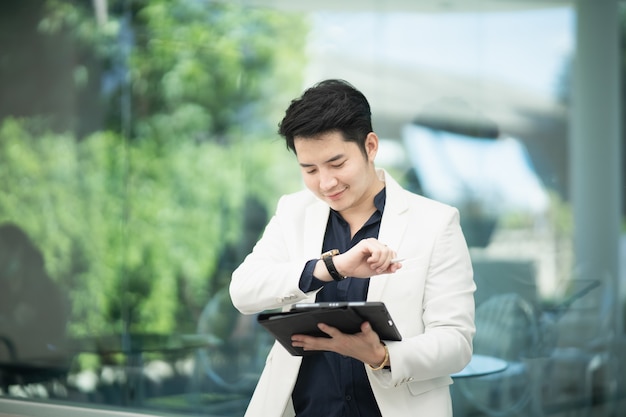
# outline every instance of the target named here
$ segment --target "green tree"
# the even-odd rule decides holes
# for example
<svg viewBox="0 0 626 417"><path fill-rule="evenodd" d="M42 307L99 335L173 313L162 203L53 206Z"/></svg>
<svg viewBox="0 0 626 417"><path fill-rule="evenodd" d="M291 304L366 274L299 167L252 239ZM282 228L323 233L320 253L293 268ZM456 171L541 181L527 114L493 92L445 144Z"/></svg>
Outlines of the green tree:
<svg viewBox="0 0 626 417"><path fill-rule="evenodd" d="M621 93L622 131L622 173L621 177L623 183L626 176L626 123L623 121L626 121L626 6L622 2L620 10L620 33L621 57L620 61L621 85ZM626 231L626 192L622 192L622 204L623 230ZM626 319L624 322L626 327Z"/></svg>
<svg viewBox="0 0 626 417"><path fill-rule="evenodd" d="M255 226L247 221L249 208L261 212L278 193L298 187L298 179L288 175L293 169L287 161L290 156L277 141L263 140L241 146L226 147L209 142L199 144L188 142L170 148L166 154L147 140L124 146L116 133L96 133L80 142L71 135L37 132L25 122L9 119L0 126L0 183L4 185L0 198L0 222L10 221L21 225L42 249L47 269L54 281L67 291L72 305L71 334L78 335L124 331L157 332L194 331L200 313L212 295L228 283L219 275L233 265L219 266L227 250L255 240L257 236L244 238L253 228L257 234L267 219L263 218ZM245 252L233 254L240 262ZM256 206L249 203L251 197L260 203Z"/></svg>
<svg viewBox="0 0 626 417"><path fill-rule="evenodd" d="M281 67L291 59L302 61L303 37L292 34L302 34L305 27L301 19L296 19L292 16L260 9L250 9L224 2L194 2L183 0L159 0L146 2L137 12L137 23L133 26L136 39L130 58L131 78L135 116L141 127L150 129L153 136L161 138L163 125L183 126L196 139L217 138L221 140L240 125L249 119L264 120L267 116L267 101L290 85L295 86L300 77L299 71L292 74L280 71Z"/></svg>
<svg viewBox="0 0 626 417"><path fill-rule="evenodd" d="M127 330L149 332L193 331L200 312L212 295L224 287L230 270L259 231L260 218L252 228L247 220L272 211L278 194L299 187L299 179L291 174L293 161L280 142L272 140L280 112L289 98L299 90L307 23L297 16L222 2L182 0L110 1L108 18L98 18L92 9L94 2L48 0L38 28L42 36L72 38L66 45L81 50L69 67L76 90L67 90L68 95L80 91L110 110L108 121L96 129L76 129L70 124L59 132L58 124L51 123L50 114L22 119L7 117L0 124L0 221L10 220L23 226L43 250L48 270L54 281L70 292L72 304L71 334L83 335ZM104 80L110 80L112 87L103 94L85 86L98 85Z"/></svg>

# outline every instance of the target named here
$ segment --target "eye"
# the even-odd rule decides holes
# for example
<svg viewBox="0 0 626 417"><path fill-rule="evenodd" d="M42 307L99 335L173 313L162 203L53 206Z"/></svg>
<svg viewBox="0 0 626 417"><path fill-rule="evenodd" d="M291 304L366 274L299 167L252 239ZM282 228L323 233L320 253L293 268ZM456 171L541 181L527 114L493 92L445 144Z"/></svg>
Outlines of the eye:
<svg viewBox="0 0 626 417"><path fill-rule="evenodd" d="M313 174L318 170L314 168L308 168L310 169L305 169L306 174L310 174L309 175Z"/></svg>
<svg viewBox="0 0 626 417"><path fill-rule="evenodd" d="M345 160L341 162L340 163L331 165L331 167L336 168L340 168L344 165L346 161Z"/></svg>

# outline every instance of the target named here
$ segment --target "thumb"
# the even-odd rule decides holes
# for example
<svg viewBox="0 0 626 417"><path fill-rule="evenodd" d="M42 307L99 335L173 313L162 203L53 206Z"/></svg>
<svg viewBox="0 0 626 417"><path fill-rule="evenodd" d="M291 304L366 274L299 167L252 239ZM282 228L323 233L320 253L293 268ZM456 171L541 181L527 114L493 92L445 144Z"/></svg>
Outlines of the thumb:
<svg viewBox="0 0 626 417"><path fill-rule="evenodd" d="M364 333L368 333L373 331L369 322L365 321L367 322L362 323L361 327L361 331Z"/></svg>

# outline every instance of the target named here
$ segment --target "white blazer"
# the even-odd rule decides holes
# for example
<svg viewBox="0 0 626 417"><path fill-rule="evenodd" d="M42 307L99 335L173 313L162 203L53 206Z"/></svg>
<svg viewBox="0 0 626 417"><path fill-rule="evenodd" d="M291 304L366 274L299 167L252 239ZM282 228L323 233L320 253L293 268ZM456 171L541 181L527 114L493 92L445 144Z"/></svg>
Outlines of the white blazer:
<svg viewBox="0 0 626 417"><path fill-rule="evenodd" d="M378 239L396 251L399 257L406 258L399 272L370 277L368 300L385 302L403 338L400 342L387 342L392 365L391 370L372 371L364 364L377 402L383 417L434 416L441 417L452 416L449 386L452 382L449 375L462 369L471 359L474 332L474 281L468 249L459 224L459 214L457 209L406 191L383 170L377 172L386 184L386 201ZM281 197L276 212L252 252L233 273L230 288L231 299L235 307L244 314L254 314L266 309L278 308L289 309L294 302L314 302L316 292L304 293L299 288L299 279L305 263L320 256L330 207L315 197L309 190ZM301 358L292 356L279 344L275 343L268 356L266 364L246 412L246 417L271 417L294 416L291 394L299 371Z"/></svg>

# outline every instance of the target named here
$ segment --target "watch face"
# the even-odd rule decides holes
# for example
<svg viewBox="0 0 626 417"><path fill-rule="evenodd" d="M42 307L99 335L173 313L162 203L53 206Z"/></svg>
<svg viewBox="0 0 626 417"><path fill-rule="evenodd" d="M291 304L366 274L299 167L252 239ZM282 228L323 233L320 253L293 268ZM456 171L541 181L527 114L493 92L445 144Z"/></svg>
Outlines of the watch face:
<svg viewBox="0 0 626 417"><path fill-rule="evenodd" d="M322 258L330 257L335 256L339 254L339 250L337 249L332 249L322 254L321 257Z"/></svg>

